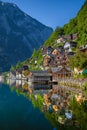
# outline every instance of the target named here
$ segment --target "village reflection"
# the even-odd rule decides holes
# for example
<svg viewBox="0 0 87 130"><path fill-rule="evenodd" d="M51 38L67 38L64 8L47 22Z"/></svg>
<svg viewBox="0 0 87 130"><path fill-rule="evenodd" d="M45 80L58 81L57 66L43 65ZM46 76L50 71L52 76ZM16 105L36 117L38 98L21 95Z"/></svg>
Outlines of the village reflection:
<svg viewBox="0 0 87 130"><path fill-rule="evenodd" d="M78 91L78 88L67 87L62 85L63 86L56 84L34 84L31 82L24 81L20 80L15 80L7 79L7 84L9 84L11 89L12 86L14 86L14 88L20 90L21 92L26 94L29 99L31 99L33 105L40 108L40 110L44 112L46 115L46 117L50 119L49 120L52 118L51 123L54 122L56 122L52 124L55 124L56 127L59 127L59 123L60 124L64 125L65 124L73 126L73 124L76 128L76 130L79 128L79 122L75 120L73 122L73 118L71 104L71 98L72 100L74 96L75 97L79 104L86 99L83 98L85 98L81 90ZM51 113L49 118L49 113ZM53 117L54 114L54 119Z"/></svg>
<svg viewBox="0 0 87 130"><path fill-rule="evenodd" d="M40 95L48 94L51 89L52 89L52 85L50 84L51 85L41 84L33 84L32 82L28 82L23 80L13 80L8 78L6 81L9 86L10 84L10 89L13 85L16 89L17 88L23 91L24 92L28 93L29 94L35 94L33 95L38 94L42 94Z"/></svg>

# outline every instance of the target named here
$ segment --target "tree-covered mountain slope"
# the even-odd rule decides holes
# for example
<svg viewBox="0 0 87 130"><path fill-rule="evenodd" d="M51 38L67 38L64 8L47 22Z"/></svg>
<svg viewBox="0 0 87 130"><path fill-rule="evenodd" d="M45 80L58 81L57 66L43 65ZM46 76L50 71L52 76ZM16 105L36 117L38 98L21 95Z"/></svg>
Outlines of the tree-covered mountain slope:
<svg viewBox="0 0 87 130"><path fill-rule="evenodd" d="M79 47L84 46L87 42L87 0L86 0L84 4L77 14L77 16L69 21L70 22L66 24L62 27L57 27L50 37L49 36L48 40L45 41L44 46L44 47L49 46L47 47L51 46L54 49L60 47L58 46L63 46L63 49L65 44L65 43L69 42L76 43L76 47L74 47L72 51L75 53L77 53L77 52L79 48ZM39 50L36 51L36 49L32 55L30 60L26 60L23 64L25 64L25 63L29 65L30 69L40 69L40 66L44 65L43 64L44 55L42 53L42 47L40 47ZM61 41L59 45L58 40L60 40L62 37L63 39L62 43ZM83 59L82 62L80 66L82 67L82 66L84 67L83 63ZM77 38L73 38L74 35ZM35 61L37 61L37 64L35 64ZM74 63L73 61L72 63ZM82 55L83 57L83 54Z"/></svg>
<svg viewBox="0 0 87 130"><path fill-rule="evenodd" d="M77 33L78 35L78 40L77 38L78 46L83 45L87 42L87 0L86 0L84 4L80 10L77 14L77 16L69 21L69 23L65 24L61 29L60 27L56 28L56 29L45 43L45 45L53 45L54 44L56 39L57 39L59 35L67 35Z"/></svg>

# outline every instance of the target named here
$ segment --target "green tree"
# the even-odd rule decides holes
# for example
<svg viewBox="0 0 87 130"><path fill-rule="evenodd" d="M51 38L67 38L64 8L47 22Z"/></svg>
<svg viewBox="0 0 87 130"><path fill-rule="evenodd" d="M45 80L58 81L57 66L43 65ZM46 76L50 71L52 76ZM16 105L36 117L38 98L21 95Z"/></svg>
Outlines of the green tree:
<svg viewBox="0 0 87 130"><path fill-rule="evenodd" d="M16 67L13 65L12 65L10 69L10 71L14 71Z"/></svg>
<svg viewBox="0 0 87 130"><path fill-rule="evenodd" d="M86 53L82 52L78 51L80 52L77 52L75 56L70 58L70 65L73 70L75 66L77 68L79 69L82 69L87 68L87 51Z"/></svg>

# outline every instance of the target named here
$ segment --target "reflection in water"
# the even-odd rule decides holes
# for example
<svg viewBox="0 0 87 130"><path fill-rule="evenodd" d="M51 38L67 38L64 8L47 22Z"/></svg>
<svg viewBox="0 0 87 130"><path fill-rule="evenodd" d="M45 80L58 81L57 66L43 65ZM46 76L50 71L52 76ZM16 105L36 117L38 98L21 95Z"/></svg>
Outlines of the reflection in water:
<svg viewBox="0 0 87 130"><path fill-rule="evenodd" d="M76 120L77 117L78 119L79 111L80 113L79 108L81 108L83 107L81 103L83 102L85 98L81 90L80 90L76 88L69 87L57 85L50 85L32 84L31 82L27 83L29 82L19 80L13 81L8 80L7 83L11 85L11 89L13 85L15 89L21 91L15 91L20 94L22 93L25 96L32 101L32 103L35 107L39 107L42 112L44 112L46 118L50 121L53 126L61 130L63 129L68 130L71 126L71 130L76 129L76 130L80 129L79 130L83 128L83 123L81 126L81 122L85 121L83 120ZM82 116L85 115L84 118L87 119L87 115L85 112L84 114L84 109L81 109L82 115ZM78 101L78 105L76 101L76 99ZM72 97L76 97L75 101L74 98ZM75 109L76 107L77 109ZM75 105L75 108L74 107Z"/></svg>
<svg viewBox="0 0 87 130"><path fill-rule="evenodd" d="M0 75L0 83L3 83L4 81L4 76L2 75Z"/></svg>
<svg viewBox="0 0 87 130"><path fill-rule="evenodd" d="M48 130L53 130L53 127L52 126L44 116L45 115L38 110L40 109L34 109L33 104L32 106L31 101L28 100L21 95L17 95L15 91L13 91L16 88L12 86L10 87L12 91L12 93L9 88L9 86L2 84L0 87L0 130L46 130L50 129ZM18 90L17 87L16 90Z"/></svg>

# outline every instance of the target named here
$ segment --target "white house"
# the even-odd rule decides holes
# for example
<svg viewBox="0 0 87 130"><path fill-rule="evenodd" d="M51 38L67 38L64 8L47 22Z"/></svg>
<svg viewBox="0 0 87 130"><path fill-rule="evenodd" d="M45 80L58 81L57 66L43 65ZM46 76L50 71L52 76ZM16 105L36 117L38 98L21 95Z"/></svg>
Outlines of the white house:
<svg viewBox="0 0 87 130"><path fill-rule="evenodd" d="M18 73L17 75L16 73L16 79L22 79L22 74Z"/></svg>
<svg viewBox="0 0 87 130"><path fill-rule="evenodd" d="M78 75L81 74L82 74L83 70L84 69L79 70L76 68L74 68L74 73Z"/></svg>
<svg viewBox="0 0 87 130"><path fill-rule="evenodd" d="M62 38L60 38L62 37L58 38L56 42L57 42L57 44L62 42Z"/></svg>
<svg viewBox="0 0 87 130"><path fill-rule="evenodd" d="M72 50L71 51L71 46L69 42L66 42L64 46L65 51L67 52L71 52Z"/></svg>

